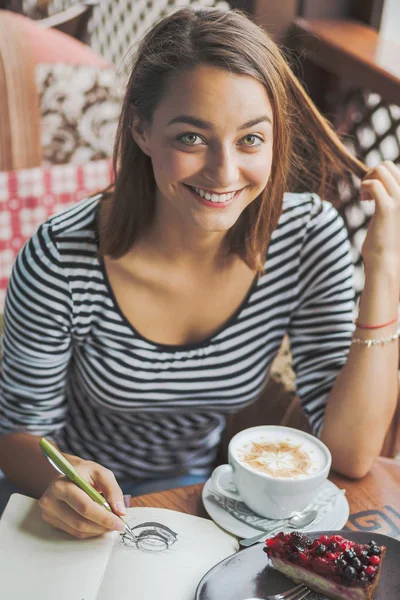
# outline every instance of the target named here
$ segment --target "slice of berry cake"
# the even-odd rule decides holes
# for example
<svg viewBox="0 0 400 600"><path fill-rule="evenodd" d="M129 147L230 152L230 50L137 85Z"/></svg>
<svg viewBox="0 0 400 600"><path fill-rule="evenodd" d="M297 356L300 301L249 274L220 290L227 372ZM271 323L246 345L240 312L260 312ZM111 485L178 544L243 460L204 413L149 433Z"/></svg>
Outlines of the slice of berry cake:
<svg viewBox="0 0 400 600"><path fill-rule="evenodd" d="M379 581L382 561L386 552L386 547L377 545L374 541L364 544L358 544L339 535L328 536L322 534L318 539L312 540L302 533L294 532L287 534L281 532L266 541L264 550L268 555L273 567L298 583L303 583L315 591L335 600L372 600Z"/></svg>

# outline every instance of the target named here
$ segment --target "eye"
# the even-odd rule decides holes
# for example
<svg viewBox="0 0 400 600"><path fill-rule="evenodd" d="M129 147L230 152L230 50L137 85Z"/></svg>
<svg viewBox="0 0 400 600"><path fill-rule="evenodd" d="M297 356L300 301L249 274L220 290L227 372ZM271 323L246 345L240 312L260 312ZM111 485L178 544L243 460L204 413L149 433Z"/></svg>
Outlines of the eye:
<svg viewBox="0 0 400 600"><path fill-rule="evenodd" d="M203 142L199 135L192 133L187 133L178 137L177 140L189 146L196 146ZM198 143L196 143L196 140L198 140Z"/></svg>
<svg viewBox="0 0 400 600"><path fill-rule="evenodd" d="M254 147L259 146L264 143L264 139L260 136L254 134L250 134L246 136L242 139L243 146L244 145L250 147Z"/></svg>

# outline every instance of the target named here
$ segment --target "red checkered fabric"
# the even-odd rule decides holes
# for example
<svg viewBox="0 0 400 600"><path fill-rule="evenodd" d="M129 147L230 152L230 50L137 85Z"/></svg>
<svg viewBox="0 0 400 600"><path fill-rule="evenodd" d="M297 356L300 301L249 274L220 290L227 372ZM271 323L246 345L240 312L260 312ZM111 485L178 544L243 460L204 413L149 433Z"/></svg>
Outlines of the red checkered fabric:
<svg viewBox="0 0 400 600"><path fill-rule="evenodd" d="M112 176L112 164L110 159L94 161L81 165L60 165L47 168L36 168L7 172L0 172L0 312L3 311L6 288L17 253L23 245L35 232L40 225L51 216L82 199L104 188L110 183Z"/></svg>

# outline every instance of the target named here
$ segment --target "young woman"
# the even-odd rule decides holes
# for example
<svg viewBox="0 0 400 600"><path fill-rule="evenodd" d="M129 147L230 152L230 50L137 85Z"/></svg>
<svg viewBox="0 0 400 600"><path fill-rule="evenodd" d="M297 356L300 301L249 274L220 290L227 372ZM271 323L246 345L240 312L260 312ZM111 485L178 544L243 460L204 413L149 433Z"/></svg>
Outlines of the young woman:
<svg viewBox="0 0 400 600"><path fill-rule="evenodd" d="M314 431L331 449L335 470L355 478L364 475L378 454L396 405L398 352L396 340L400 276L400 172L388 161L370 171L348 153L324 119L318 113L267 34L239 12L181 10L159 22L142 41L128 83L115 147L115 186L103 194L87 199L46 222L19 254L10 282L6 306L1 396L0 467L12 483L40 499L44 520L77 537L94 536L120 526L117 518L92 502L81 490L55 473L42 456L37 443L43 434L52 438L80 472L100 489L117 512L123 514L121 485L161 480L187 482L206 477L212 469L226 414L240 410L258 397L285 332L289 333L299 395ZM361 196L377 202L362 252L367 276L355 327L353 317L352 267L344 224L332 206L321 200L329 174L351 172L362 178ZM367 344L370 339L383 340L380 345Z"/></svg>

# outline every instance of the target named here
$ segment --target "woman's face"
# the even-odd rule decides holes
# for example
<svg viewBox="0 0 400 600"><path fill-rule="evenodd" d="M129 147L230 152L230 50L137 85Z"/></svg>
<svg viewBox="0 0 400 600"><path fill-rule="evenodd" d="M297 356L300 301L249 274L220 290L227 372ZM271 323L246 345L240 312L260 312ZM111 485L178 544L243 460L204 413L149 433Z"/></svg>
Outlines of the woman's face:
<svg viewBox="0 0 400 600"><path fill-rule="evenodd" d="M272 125L273 121L272 109L264 86L252 77L238 75L206 65L202 65L191 71L182 74L169 83L165 96L154 113L152 125L145 125L135 118L132 130L135 139L145 153L151 157L157 188L156 209L163 222L179 224L187 231L225 232L233 226L242 212L264 189L269 179L272 159L273 137Z"/></svg>

